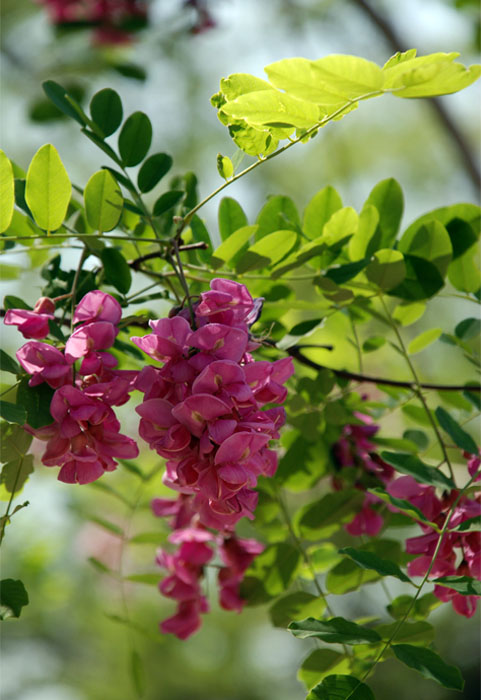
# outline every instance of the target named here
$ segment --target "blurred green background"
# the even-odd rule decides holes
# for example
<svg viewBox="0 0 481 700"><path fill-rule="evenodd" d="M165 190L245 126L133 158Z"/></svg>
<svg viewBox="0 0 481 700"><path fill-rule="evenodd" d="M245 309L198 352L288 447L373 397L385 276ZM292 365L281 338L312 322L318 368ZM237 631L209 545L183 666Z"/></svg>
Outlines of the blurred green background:
<svg viewBox="0 0 481 700"><path fill-rule="evenodd" d="M2 700L104 700L133 698L130 662L133 647L141 656L148 700L301 700L306 694L294 673L312 646L270 626L264 608L246 609L241 616L219 611L212 594L212 613L205 617L203 629L186 643L157 633L158 620L170 614L171 607L150 584L121 584L86 562L91 556L124 573L155 572L153 543L130 545L123 552L119 538L87 519L91 516L105 518L132 532L157 532L163 538L162 523L150 516L149 500L163 491L158 478L144 485L123 468L108 477L108 483L139 503L134 512L97 486L73 488L56 481L56 471L39 467L18 499L31 501L7 530L2 559L2 578L22 578L32 601L19 620L2 623ZM199 35L191 34L192 12L177 0L155 0L150 4L151 24L130 47L93 48L88 31L56 37L42 8L27 0L2 0L2 92L1 145L9 157L25 168L38 147L47 141L55 144L74 182L81 185L106 161L70 121L38 122L29 117L42 94L41 81L49 78L78 85L88 100L95 91L108 85L120 92L127 112L140 109L149 114L154 126L153 148L172 154L175 172L196 171L202 196L220 184L215 163L216 152L231 156L235 149L209 102L221 78L237 71L263 76L263 65L291 56L320 57L329 53L355 53L382 64L393 52L386 36L372 20L363 3L346 0L319 1L311 0L213 0L207 4L217 26ZM406 195L405 225L430 208L460 201L476 201L477 192L452 137L426 102L386 99L366 103L340 123L328 126L310 145L298 147L229 188L253 220L268 194L288 194L301 210L318 189L330 183L340 191L346 205L360 206L376 182L392 175L400 181ZM372 7L385 17L407 47L417 47L420 53L458 50L465 64L479 60L479 23L477 2L446 0L406 0L402 3L372 0ZM479 699L479 615L467 621L444 606L432 614L437 626L436 645L441 654L461 667L468 683L463 694L447 691L389 660L379 667L371 684L378 700ZM479 144L479 86L442 100L473 154ZM376 584L336 600L336 611L351 617L377 615L386 595ZM2 280L0 289L34 302L41 286L37 273L32 273L27 255L12 255L9 261L26 269L19 281ZM425 379L438 380L452 360L450 347L440 345L416 359ZM430 305L425 321L442 318L446 330L470 313L462 302L439 298ZM389 374L397 371L392 358L378 354L369 358L366 370ZM124 77L113 66L120 64L144 65L148 74L144 82ZM130 406L123 409L124 431L135 435L136 419ZM215 231L218 200L212 201L203 212L210 229ZM336 354L335 366L357 368L347 349ZM3 335L7 349L14 351L19 343L15 329ZM455 372L460 381L473 377L468 365L460 363ZM153 455L146 454L138 461L144 471L157 465ZM397 436L404 428L391 419L388 429ZM64 259L75 265L76 251ZM160 316L167 308L151 305ZM134 622L129 626L121 622L127 615ZM390 583L394 595L403 591Z"/></svg>

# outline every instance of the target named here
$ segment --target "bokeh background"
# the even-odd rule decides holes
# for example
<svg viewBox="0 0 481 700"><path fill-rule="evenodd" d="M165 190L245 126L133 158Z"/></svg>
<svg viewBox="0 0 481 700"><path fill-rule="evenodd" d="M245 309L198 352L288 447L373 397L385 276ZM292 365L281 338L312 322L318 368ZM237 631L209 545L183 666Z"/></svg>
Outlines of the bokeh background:
<svg viewBox="0 0 481 700"><path fill-rule="evenodd" d="M479 13L477 0L417 0L364 2L352 0L210 0L204 4L212 21L200 29L197 5L176 0L151 0L148 25L129 45L95 46L91 31L55 32L43 7L28 0L3 0L1 35L1 145L9 157L26 169L35 151L46 141L55 144L73 181L81 186L106 161L69 120L45 120L41 82L49 78L74 86L87 102L100 87L111 86L121 94L126 113L139 109L149 114L154 126L153 148L173 155L175 172L195 171L202 196L220 184L215 162L217 152L232 156L235 149L209 102L222 76L245 71L262 77L265 64L291 56L317 58L330 53L355 53L382 64L393 52L393 41L426 52L459 50L463 63L479 62ZM245 609L241 617L217 610L215 601L200 633L186 642L159 636L156 622L171 611L151 584L123 584L87 563L93 556L115 571L154 573L153 542L122 547L122 542L90 519L103 517L134 533L161 533L162 524L150 515L149 500L163 491L158 478L143 484L122 468L109 477L109 482L137 504L134 510L94 485L76 489L57 482L52 469L38 468L19 498L30 502L7 531L2 560L2 577L24 579L31 601L19 620L2 624L2 700L121 700L135 697L131 677L131 652L134 647L141 659L148 700L301 700L306 694L294 673L311 647L270 625L264 608ZM359 208L376 182L392 175L400 181L406 195L404 225L431 208L461 201L478 201L475 179L452 133L427 101L384 99L367 102L341 122L328 126L310 145L300 146L230 187L228 194L240 200L251 222L269 194L288 194L301 210L320 188L329 183L338 189L346 204ZM445 690L389 660L379 667L371 684L378 700L479 699L479 616L466 622L445 606L433 613L438 651L461 667L468 683L463 694ZM441 101L476 166L478 159L480 88L476 86ZM30 270L31 258L25 255L4 256L4 261L24 268L19 280L2 279L0 289L34 302L42 286L38 274ZM335 602L340 613L353 616L377 615L383 590L372 584ZM440 298L430 304L425 323L441 317L447 329L473 311L462 302ZM436 344L436 349L416 358L424 378L437 380L451 365L450 347ZM388 374L397 370L393 360L378 353L366 369ZM218 201L214 200L202 212L210 229L215 232ZM335 365L356 369L348 350L336 354ZM11 328L3 337L8 351L19 347L16 332ZM138 462L145 471L156 468L156 459L146 452ZM468 363L455 367L459 382L473 377ZM135 435L135 420L129 407L122 416ZM403 433L397 418L389 422L389 431ZM76 250L64 257L66 265L76 263ZM382 29L368 9L388 21ZM167 308L153 305L160 317ZM394 595L402 591L389 583Z"/></svg>

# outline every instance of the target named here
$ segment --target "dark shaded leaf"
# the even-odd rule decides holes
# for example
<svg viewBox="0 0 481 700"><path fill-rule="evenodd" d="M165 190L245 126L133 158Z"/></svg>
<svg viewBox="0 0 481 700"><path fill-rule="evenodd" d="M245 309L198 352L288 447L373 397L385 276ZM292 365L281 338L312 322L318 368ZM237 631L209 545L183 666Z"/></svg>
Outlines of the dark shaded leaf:
<svg viewBox="0 0 481 700"><path fill-rule="evenodd" d="M415 669L425 677L436 681L445 687L458 690L462 690L464 686L464 681L458 668L447 664L440 656L430 649L406 644L394 644L391 648L398 659L411 668Z"/></svg>
<svg viewBox="0 0 481 700"><path fill-rule="evenodd" d="M94 95L90 103L90 111L92 119L99 128L105 137L107 137L114 133L119 127L122 121L123 111L121 99L117 92L110 88L104 88Z"/></svg>
<svg viewBox="0 0 481 700"><path fill-rule="evenodd" d="M346 547L339 550L339 554L344 554L350 557L356 564L362 568L375 571L382 576L393 576L404 582L412 583L410 579L400 568L397 564L387 559L382 559L372 552L357 550L351 547Z"/></svg>
<svg viewBox="0 0 481 700"><path fill-rule="evenodd" d="M478 454L478 448L474 440L442 407L438 407L435 411L436 418L438 419L439 424L446 432L457 446L470 454Z"/></svg>
<svg viewBox="0 0 481 700"><path fill-rule="evenodd" d="M157 153L147 158L140 168L137 179L139 190L144 193L151 191L171 168L173 163L172 157L164 153Z"/></svg>
<svg viewBox="0 0 481 700"><path fill-rule="evenodd" d="M295 636L302 639L313 637L318 638L325 642L355 645L356 644L376 643L382 640L380 636L375 630L367 628L341 617L337 617L327 620L318 620L311 617L304 620L293 622L288 626L289 631Z"/></svg>
<svg viewBox="0 0 481 700"><path fill-rule="evenodd" d="M147 154L151 144L152 138L152 126L149 118L143 112L137 111L130 115L124 123L120 132L118 142L119 150L123 165L126 167L131 167L140 163Z"/></svg>
<svg viewBox="0 0 481 700"><path fill-rule="evenodd" d="M28 594L22 581L21 580L7 579L0 580L0 603L1 609L0 619L5 619L8 617L20 617L21 611L23 607L29 604L29 599Z"/></svg>
<svg viewBox="0 0 481 700"><path fill-rule="evenodd" d="M114 248L104 248L100 255L103 264L105 277L105 283L113 285L121 294L126 294L130 288L132 280L131 271L129 266L121 252Z"/></svg>
<svg viewBox="0 0 481 700"><path fill-rule="evenodd" d="M454 489L455 485L451 479L443 474L440 470L425 464L413 455L401 453L381 452L381 458L402 473L410 475L419 482L429 484L443 488Z"/></svg>

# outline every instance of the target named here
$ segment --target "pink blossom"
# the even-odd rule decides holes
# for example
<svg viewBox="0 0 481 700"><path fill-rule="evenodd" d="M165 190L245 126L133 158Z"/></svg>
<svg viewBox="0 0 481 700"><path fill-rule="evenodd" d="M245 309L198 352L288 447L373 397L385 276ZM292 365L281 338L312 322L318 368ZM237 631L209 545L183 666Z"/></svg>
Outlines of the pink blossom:
<svg viewBox="0 0 481 700"><path fill-rule="evenodd" d="M43 382L47 383L53 388L57 388L70 381L71 381L72 372L63 355L59 350L48 344L36 341L30 341L25 344L17 351L16 356L19 363L24 370L33 377L29 381L29 386L35 386Z"/></svg>
<svg viewBox="0 0 481 700"><path fill-rule="evenodd" d="M94 290L86 294L77 305L75 311L73 318L73 323L90 323L96 321L106 321L116 326L122 317L122 310L118 301L109 294L98 290Z"/></svg>
<svg viewBox="0 0 481 700"><path fill-rule="evenodd" d="M89 353L110 348L113 344L118 331L110 322L104 321L100 321L87 324L81 326L71 335L66 344L65 351L65 356L68 363L73 364L77 359L89 355ZM88 367L85 371L92 374L92 368Z"/></svg>
<svg viewBox="0 0 481 700"><path fill-rule="evenodd" d="M40 313L36 311L31 311L23 309L10 309L6 311L4 319L4 325L16 325L25 338L42 339L46 337L49 333L49 320L54 319L54 314L50 312L48 313Z"/></svg>

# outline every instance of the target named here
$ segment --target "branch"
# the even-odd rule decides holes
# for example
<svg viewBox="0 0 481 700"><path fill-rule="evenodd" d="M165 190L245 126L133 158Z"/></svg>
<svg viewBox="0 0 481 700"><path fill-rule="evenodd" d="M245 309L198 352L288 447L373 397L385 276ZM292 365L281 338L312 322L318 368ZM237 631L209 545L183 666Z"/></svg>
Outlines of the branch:
<svg viewBox="0 0 481 700"><path fill-rule="evenodd" d="M393 380L391 379L369 376L344 370L338 370L326 367L315 362L304 356L301 352L304 346L292 346L286 350L287 354L294 358L299 362L311 368L319 371L327 368L337 376L346 379L363 383L371 383L409 389L414 389L416 385L412 382ZM481 386L477 385L446 385L426 383L420 383L419 386L423 389L442 391L462 391L481 392Z"/></svg>
<svg viewBox="0 0 481 700"><path fill-rule="evenodd" d="M446 109L443 102L437 98L431 98L429 101L430 106L436 113L438 118L456 146L466 171L478 193L481 186L481 174L476 161L463 133L460 130L458 126ZM407 47L389 20L372 7L367 0L352 0L371 20L379 29L383 33L387 42L395 52L401 52L406 51Z"/></svg>
<svg viewBox="0 0 481 700"><path fill-rule="evenodd" d="M156 251L136 258L128 262L129 266L138 271L140 268L140 264L149 260L157 258L161 258L165 257L165 251ZM178 248L180 252L199 249L206 249L209 247L207 243L203 241L198 242L184 245L180 245Z"/></svg>

